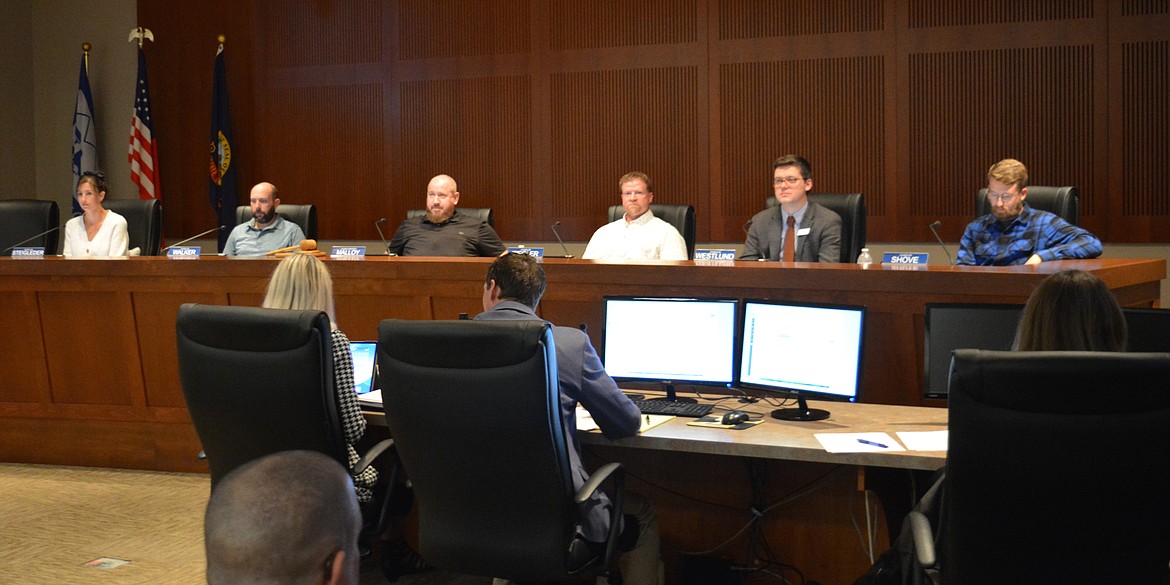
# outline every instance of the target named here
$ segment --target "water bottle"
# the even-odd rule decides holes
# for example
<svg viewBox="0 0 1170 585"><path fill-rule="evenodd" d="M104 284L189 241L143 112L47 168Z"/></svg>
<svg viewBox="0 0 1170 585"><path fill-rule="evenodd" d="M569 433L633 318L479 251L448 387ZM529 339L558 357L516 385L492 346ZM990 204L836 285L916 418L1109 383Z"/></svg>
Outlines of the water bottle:
<svg viewBox="0 0 1170 585"><path fill-rule="evenodd" d="M868 268L872 263L873 261L868 248L862 248L861 252L857 259L857 263L864 268Z"/></svg>

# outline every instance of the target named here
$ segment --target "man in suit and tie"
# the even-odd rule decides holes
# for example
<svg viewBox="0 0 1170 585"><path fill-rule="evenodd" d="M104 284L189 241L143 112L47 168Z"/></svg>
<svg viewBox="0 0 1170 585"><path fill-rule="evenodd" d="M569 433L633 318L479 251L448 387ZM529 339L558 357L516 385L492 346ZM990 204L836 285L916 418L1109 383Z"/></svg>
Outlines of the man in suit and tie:
<svg viewBox="0 0 1170 585"><path fill-rule="evenodd" d="M839 262L842 221L838 214L809 200L807 194L813 187L811 165L805 158L795 155L786 155L774 160L772 184L778 205L758 213L752 218L741 260L759 260L793 262Z"/></svg>

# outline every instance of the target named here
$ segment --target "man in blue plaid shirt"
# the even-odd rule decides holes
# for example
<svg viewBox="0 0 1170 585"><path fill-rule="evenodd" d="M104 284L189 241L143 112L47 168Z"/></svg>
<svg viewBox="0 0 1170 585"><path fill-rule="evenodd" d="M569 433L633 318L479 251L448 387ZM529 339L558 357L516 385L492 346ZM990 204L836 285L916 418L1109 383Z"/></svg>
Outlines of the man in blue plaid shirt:
<svg viewBox="0 0 1170 585"><path fill-rule="evenodd" d="M957 265L998 266L1032 264L1053 260L1095 258L1102 254L1102 245L1099 239L1087 231L1071 224L1054 214L1032 208L1025 204L1028 176L1026 167L1019 160L1003 159L988 170L988 198L992 213L975 220L968 225L961 240Z"/></svg>

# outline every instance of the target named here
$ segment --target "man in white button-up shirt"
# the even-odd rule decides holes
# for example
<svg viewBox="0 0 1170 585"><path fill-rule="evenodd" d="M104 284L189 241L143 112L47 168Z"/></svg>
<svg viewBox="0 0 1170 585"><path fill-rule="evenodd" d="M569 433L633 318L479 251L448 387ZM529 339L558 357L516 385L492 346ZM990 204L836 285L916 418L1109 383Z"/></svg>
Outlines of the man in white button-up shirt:
<svg viewBox="0 0 1170 585"><path fill-rule="evenodd" d="M640 172L629 172L619 180L622 204L625 210L623 217L598 229L592 237L582 257L588 259L620 260L624 259L645 260L688 260L687 246L676 228L668 223L654 216L649 207L653 200L652 184L648 176Z"/></svg>

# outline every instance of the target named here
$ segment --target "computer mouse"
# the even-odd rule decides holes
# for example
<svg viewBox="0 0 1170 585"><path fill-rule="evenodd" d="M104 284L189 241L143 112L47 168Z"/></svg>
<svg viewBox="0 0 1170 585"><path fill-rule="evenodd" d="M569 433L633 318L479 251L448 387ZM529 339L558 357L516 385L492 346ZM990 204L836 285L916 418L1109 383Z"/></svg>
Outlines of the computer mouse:
<svg viewBox="0 0 1170 585"><path fill-rule="evenodd" d="M721 424L731 426L743 423L749 420L749 415L745 412L732 410L724 414L721 420Z"/></svg>

